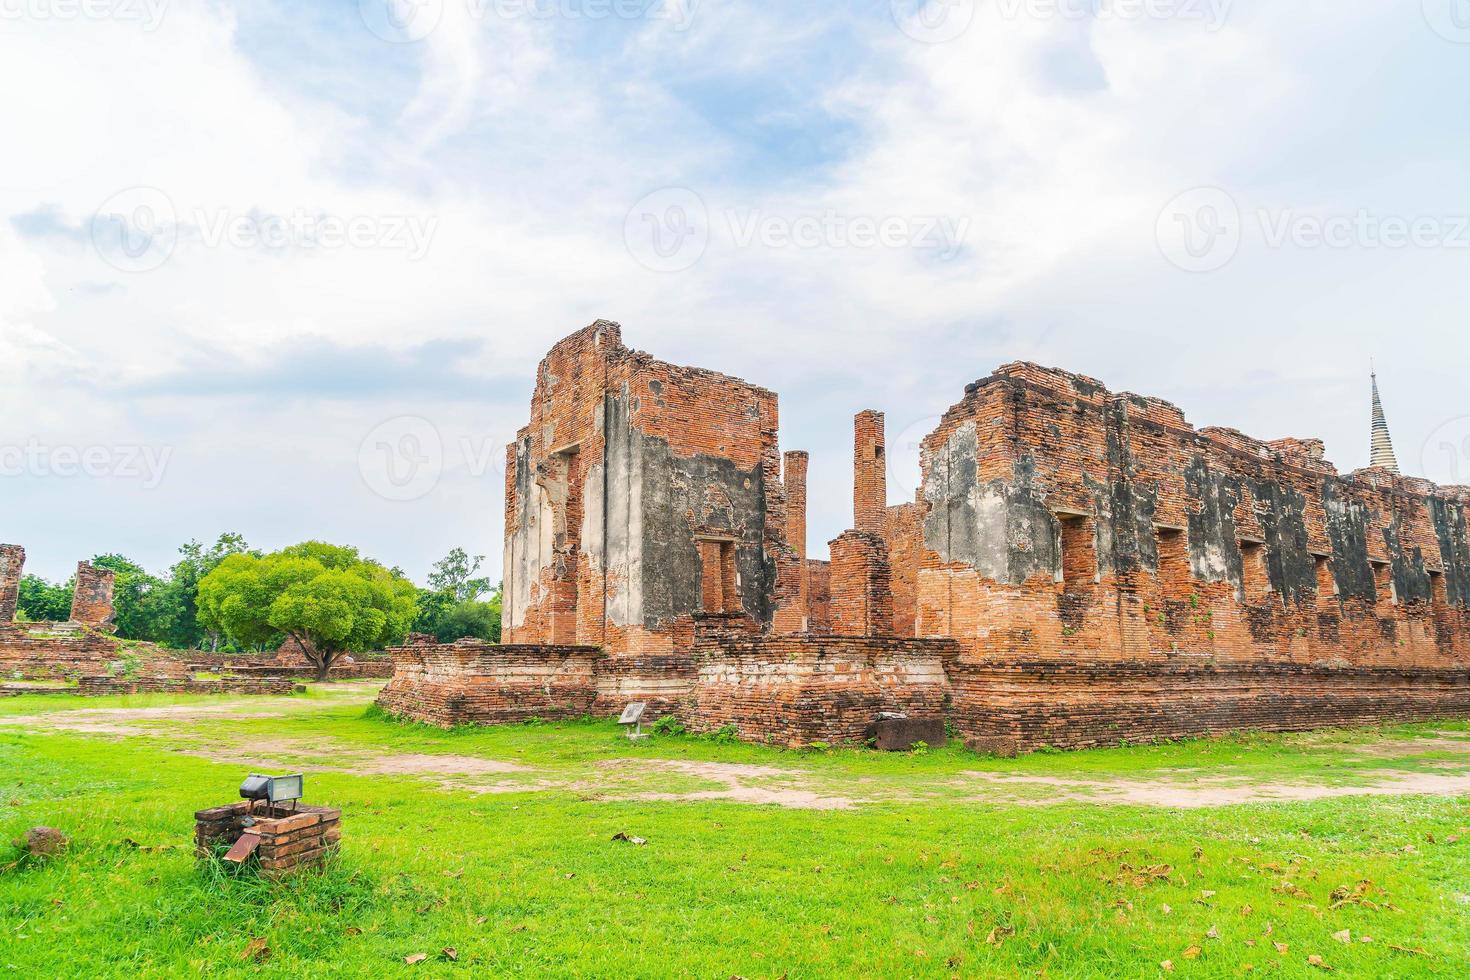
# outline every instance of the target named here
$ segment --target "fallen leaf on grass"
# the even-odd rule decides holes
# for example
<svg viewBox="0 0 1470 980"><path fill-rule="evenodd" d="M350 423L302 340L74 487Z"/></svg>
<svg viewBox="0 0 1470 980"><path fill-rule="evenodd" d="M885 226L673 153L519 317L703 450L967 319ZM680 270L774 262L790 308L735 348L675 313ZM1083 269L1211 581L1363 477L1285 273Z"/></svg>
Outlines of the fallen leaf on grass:
<svg viewBox="0 0 1470 980"><path fill-rule="evenodd" d="M1247 904L1240 909L1240 914L1247 917L1254 913L1251 905Z"/></svg>
<svg viewBox="0 0 1470 980"><path fill-rule="evenodd" d="M1333 934L1332 937L1335 941L1345 945L1351 943L1351 935L1350 930L1345 929Z"/></svg>
<svg viewBox="0 0 1470 980"><path fill-rule="evenodd" d="M1409 948L1389 943L1388 948L1395 951L1418 956L1430 957L1432 955L1422 948Z"/></svg>
<svg viewBox="0 0 1470 980"><path fill-rule="evenodd" d="M260 963L267 962L272 954L266 938L257 937L250 940L240 958Z"/></svg>
<svg viewBox="0 0 1470 980"><path fill-rule="evenodd" d="M428 954L424 953L416 953L404 957L404 962L409 965L413 965L422 962L428 958Z"/></svg>
<svg viewBox="0 0 1470 980"><path fill-rule="evenodd" d="M612 837L612 841L619 841L628 842L638 846L646 845L647 840L643 838L629 835L624 832L620 832Z"/></svg>
<svg viewBox="0 0 1470 980"><path fill-rule="evenodd" d="M1318 955L1313 954L1308 957L1308 965L1321 970L1331 972L1333 969Z"/></svg>
<svg viewBox="0 0 1470 980"><path fill-rule="evenodd" d="M457 949L453 947L446 947L441 952L444 957L450 961L457 961L458 958Z"/></svg>
<svg viewBox="0 0 1470 980"><path fill-rule="evenodd" d="M451 871L444 871L443 876L448 878L457 880L463 876L464 872L461 868L461 870Z"/></svg>
<svg viewBox="0 0 1470 980"><path fill-rule="evenodd" d="M357 927L348 927L344 930L344 934L350 936L357 936L362 934L361 928Z"/></svg>
<svg viewBox="0 0 1470 980"><path fill-rule="evenodd" d="M1206 938L1212 940L1219 940L1219 934L1217 928L1212 925L1206 934Z"/></svg>
<svg viewBox="0 0 1470 980"><path fill-rule="evenodd" d="M1201 955L1202 951L1201 947L1197 946L1190 946L1182 954L1185 959L1189 960L1193 960L1197 958Z"/></svg>
<svg viewBox="0 0 1470 980"><path fill-rule="evenodd" d="M1289 951L1289 946L1286 944L1277 942L1273 942L1273 945L1279 954L1286 955Z"/></svg>
<svg viewBox="0 0 1470 980"><path fill-rule="evenodd" d="M1165 972L1173 972L1174 968L1173 962L1170 960L1163 960L1160 965Z"/></svg>
<svg viewBox="0 0 1470 980"><path fill-rule="evenodd" d="M1015 933L1015 928L1007 926L995 926L987 936L985 941L988 945L999 946L1003 943L1005 938Z"/></svg>
<svg viewBox="0 0 1470 980"><path fill-rule="evenodd" d="M1167 915L1172 913L1172 907L1166 903L1162 905L1161 910L1163 914Z"/></svg>

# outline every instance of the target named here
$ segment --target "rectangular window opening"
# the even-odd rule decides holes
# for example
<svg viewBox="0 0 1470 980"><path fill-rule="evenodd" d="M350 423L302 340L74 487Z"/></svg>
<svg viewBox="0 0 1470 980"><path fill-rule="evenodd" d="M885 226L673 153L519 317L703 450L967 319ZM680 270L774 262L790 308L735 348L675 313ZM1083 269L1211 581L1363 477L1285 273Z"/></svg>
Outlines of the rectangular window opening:
<svg viewBox="0 0 1470 980"><path fill-rule="evenodd" d="M1073 592L1086 591L1097 583L1099 576L1093 519L1071 515L1061 515L1061 552L1062 578L1066 591Z"/></svg>
<svg viewBox="0 0 1470 980"><path fill-rule="evenodd" d="M1338 611L1338 590L1331 566L1329 558L1325 556L1315 556L1317 592L1317 607L1320 612L1333 612Z"/></svg>
<svg viewBox="0 0 1470 980"><path fill-rule="evenodd" d="M1242 600L1248 604L1257 604L1267 599L1271 589L1266 563L1266 550L1263 542L1249 541L1239 542L1242 559Z"/></svg>

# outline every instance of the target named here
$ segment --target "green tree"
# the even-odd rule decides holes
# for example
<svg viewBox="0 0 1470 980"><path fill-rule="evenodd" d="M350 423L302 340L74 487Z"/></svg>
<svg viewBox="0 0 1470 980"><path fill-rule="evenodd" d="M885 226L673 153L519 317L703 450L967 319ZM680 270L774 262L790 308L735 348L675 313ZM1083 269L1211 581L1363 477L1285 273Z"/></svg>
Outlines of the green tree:
<svg viewBox="0 0 1470 980"><path fill-rule="evenodd" d="M261 557L242 553L227 557L198 584L198 619L207 628L221 629L241 645L260 644L281 633L295 638L307 652L319 681L328 680L331 666L348 652L368 650L402 640L416 616L414 585L376 562L361 558L356 549L312 541Z"/></svg>
<svg viewBox="0 0 1470 980"><path fill-rule="evenodd" d="M27 574L20 579L18 590L17 611L23 619L33 622L64 622L70 618L73 588L70 584L53 584L35 574Z"/></svg>
<svg viewBox="0 0 1470 980"><path fill-rule="evenodd" d="M475 601L490 590L489 578L476 576L486 556L469 556L463 548L456 547L444 558L435 563L427 579L431 591L450 593L455 603Z"/></svg>
<svg viewBox="0 0 1470 980"><path fill-rule="evenodd" d="M251 554L259 557L260 553L250 549L242 535L225 531L209 549L196 540L191 540L179 548L180 559L172 566L166 592L169 609L167 641L170 646L180 649L219 649L221 634L218 629L208 629L199 622L197 600L199 583L227 557L237 554Z"/></svg>
<svg viewBox="0 0 1470 980"><path fill-rule="evenodd" d="M111 570L114 574L114 600L116 634L125 639L165 643L168 630L170 614L166 582L150 574L138 564L122 555L107 554L95 557L91 563L96 567Z"/></svg>

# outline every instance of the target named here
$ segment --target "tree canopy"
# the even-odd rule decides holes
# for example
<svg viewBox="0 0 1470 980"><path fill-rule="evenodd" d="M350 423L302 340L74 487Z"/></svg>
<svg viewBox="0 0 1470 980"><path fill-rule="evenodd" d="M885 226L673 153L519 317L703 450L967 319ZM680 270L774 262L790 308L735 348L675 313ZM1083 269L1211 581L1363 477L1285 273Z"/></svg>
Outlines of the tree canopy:
<svg viewBox="0 0 1470 980"><path fill-rule="evenodd" d="M402 641L414 621L416 593L413 584L373 560L362 559L355 548L310 541L264 556L237 554L225 558L197 584L199 622L227 634L243 645L264 643L282 635L294 637L308 653L320 678L325 680L332 665L345 653L367 650Z"/></svg>

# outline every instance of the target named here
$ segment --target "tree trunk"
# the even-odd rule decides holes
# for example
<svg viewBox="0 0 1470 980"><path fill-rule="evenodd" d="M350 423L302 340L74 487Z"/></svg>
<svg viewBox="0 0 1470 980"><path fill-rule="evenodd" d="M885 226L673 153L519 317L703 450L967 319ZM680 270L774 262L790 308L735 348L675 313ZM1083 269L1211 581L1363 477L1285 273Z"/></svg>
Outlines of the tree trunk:
<svg viewBox="0 0 1470 980"><path fill-rule="evenodd" d="M332 667L340 656L340 653L319 651L313 650L309 656L315 668L316 675L315 680L320 683L326 683L331 682L330 672Z"/></svg>

